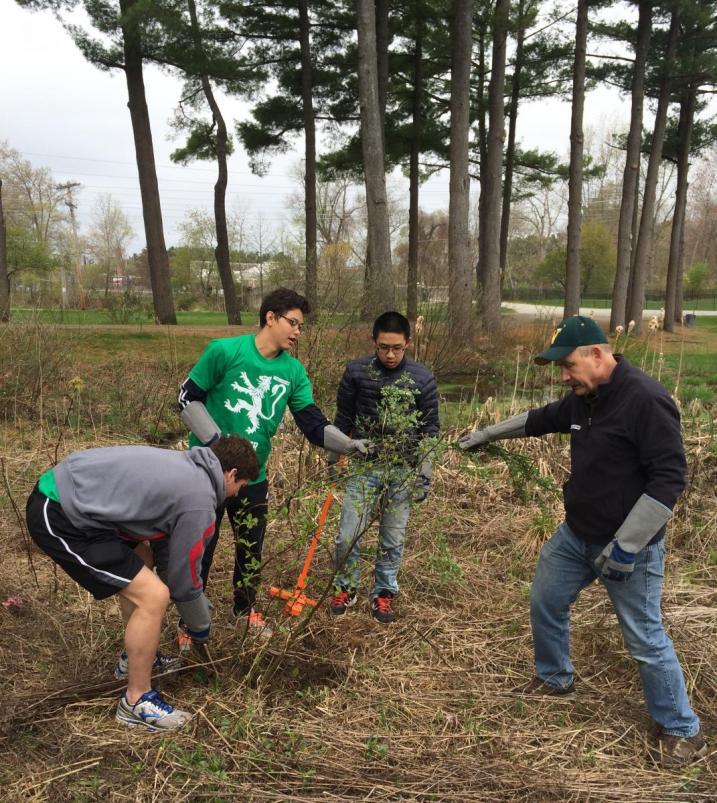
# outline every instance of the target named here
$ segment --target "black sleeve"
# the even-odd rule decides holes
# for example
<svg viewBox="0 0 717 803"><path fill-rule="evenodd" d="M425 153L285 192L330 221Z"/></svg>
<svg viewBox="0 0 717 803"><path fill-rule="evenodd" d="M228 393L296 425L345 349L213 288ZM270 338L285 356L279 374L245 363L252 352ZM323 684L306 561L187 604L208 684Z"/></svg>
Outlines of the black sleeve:
<svg viewBox="0 0 717 803"><path fill-rule="evenodd" d="M439 412L439 402L436 378L431 374L422 389L417 401L417 405L421 415L421 422L420 426L422 436L427 437L437 437L440 429Z"/></svg>
<svg viewBox="0 0 717 803"><path fill-rule="evenodd" d="M527 436L539 436L550 433L569 433L571 422L569 406L571 396L569 395L560 400L530 411L526 422L525 429Z"/></svg>
<svg viewBox="0 0 717 803"><path fill-rule="evenodd" d="M324 443L324 429L330 423L316 404L311 404L298 411L292 413L297 425L301 431L310 442L317 446L323 447Z"/></svg>
<svg viewBox="0 0 717 803"><path fill-rule="evenodd" d="M183 410L190 402L195 401L204 402L208 393L198 386L189 376L180 386L178 402L179 410Z"/></svg>
<svg viewBox="0 0 717 803"><path fill-rule="evenodd" d="M164 584L168 585L169 544L169 538L161 538L149 542L153 556L157 575Z"/></svg>
<svg viewBox="0 0 717 803"><path fill-rule="evenodd" d="M675 404L667 394L645 398L641 404L635 405L632 421L635 442L638 448L640 465L647 479L644 493L671 509L686 486L687 467L681 430L679 413Z"/></svg>
<svg viewBox="0 0 717 803"><path fill-rule="evenodd" d="M334 423L345 434L350 435L354 426L355 413L356 391L354 382L348 366L343 375L338 387L337 394L336 412Z"/></svg>

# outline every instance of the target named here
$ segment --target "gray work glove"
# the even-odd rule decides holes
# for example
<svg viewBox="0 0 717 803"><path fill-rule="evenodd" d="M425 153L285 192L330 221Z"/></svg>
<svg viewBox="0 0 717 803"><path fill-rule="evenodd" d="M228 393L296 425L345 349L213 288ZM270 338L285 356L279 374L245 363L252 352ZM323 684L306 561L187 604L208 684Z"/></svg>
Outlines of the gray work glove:
<svg viewBox="0 0 717 803"><path fill-rule="evenodd" d="M475 430L461 438L456 445L463 451L471 450L498 440L525 437L525 427L529 412L525 412L479 430Z"/></svg>
<svg viewBox="0 0 717 803"><path fill-rule="evenodd" d="M611 541L594 562L603 577L614 581L623 582L629 580L634 570L636 555L645 547L672 516L672 510L644 493L637 501Z"/></svg>
<svg viewBox="0 0 717 803"><path fill-rule="evenodd" d="M348 455L357 452L364 456L368 455L372 445L367 439L352 439L333 425L327 425L324 430L324 447L327 451Z"/></svg>
<svg viewBox="0 0 717 803"><path fill-rule="evenodd" d="M189 601L176 601L175 604L180 615L184 629L191 637L193 641L199 644L208 642L210 636L212 607L203 592L199 597Z"/></svg>
<svg viewBox="0 0 717 803"><path fill-rule="evenodd" d="M432 476L432 462L430 458L425 458L422 462L417 472L413 496L413 501L417 503L424 502L429 493Z"/></svg>
<svg viewBox="0 0 717 803"><path fill-rule="evenodd" d="M199 440L203 446L209 446L221 437L221 430L216 424L204 405L201 401L195 400L186 405L182 410L180 416L183 421Z"/></svg>

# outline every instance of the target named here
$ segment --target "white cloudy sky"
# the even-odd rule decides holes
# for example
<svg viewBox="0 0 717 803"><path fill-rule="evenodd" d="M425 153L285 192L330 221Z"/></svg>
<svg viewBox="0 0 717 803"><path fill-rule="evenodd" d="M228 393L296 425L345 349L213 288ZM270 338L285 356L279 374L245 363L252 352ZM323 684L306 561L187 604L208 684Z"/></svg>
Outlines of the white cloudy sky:
<svg viewBox="0 0 717 803"><path fill-rule="evenodd" d="M80 196L80 220L86 224L97 196L108 192L122 205L138 234L138 248L143 229L124 74L102 72L86 62L60 24L49 13L33 13L22 9L12 0L0 0L0 140L5 140L35 165L49 167L58 181L77 180L84 186ZM172 166L168 155L179 143L170 140L168 122L179 95L180 81L154 67L146 67L145 76L168 245L178 242L178 226L190 207L211 208L214 171L209 163L195 163L189 167ZM240 147L230 161L229 204L244 210L251 225L260 215L265 224L278 230L289 217L286 198L298 189L294 174L302 146L298 140L296 152L275 159L270 173L261 179L252 175ZM523 145L567 153L569 145L570 108L568 103L543 102L521 106L518 136ZM628 104L609 91L594 92L586 105L585 125L600 131L627 124ZM446 172L430 180L421 190L421 206L428 210L447 208L448 177ZM224 106L226 116L235 118L246 113L245 107L227 100ZM400 192L403 188L401 177L391 179Z"/></svg>

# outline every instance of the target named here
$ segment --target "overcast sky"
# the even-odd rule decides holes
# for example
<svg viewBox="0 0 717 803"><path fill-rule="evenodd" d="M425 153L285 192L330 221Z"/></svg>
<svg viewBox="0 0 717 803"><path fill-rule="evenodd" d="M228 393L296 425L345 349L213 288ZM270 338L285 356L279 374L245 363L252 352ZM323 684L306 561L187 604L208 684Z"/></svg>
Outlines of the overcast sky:
<svg viewBox="0 0 717 803"><path fill-rule="evenodd" d="M0 0L0 137L37 166L49 166L58 182L77 179L84 186L79 197L79 218L86 226L96 197L109 192L121 204L138 234L136 248L143 242L143 226L124 74L99 71L85 60L61 25L48 12L34 13L22 9L12 0ZM169 155L179 144L171 135L168 123L178 99L181 81L151 66L145 68L145 80L152 127L167 241L169 245L177 243L179 225L190 207L211 209L215 171L210 163L198 162L187 168L171 164ZM302 142L298 139L296 151L273 159L270 173L261 179L252 175L240 145L230 160L229 205L244 210L251 225L261 216L266 225L277 229L291 217L287 207L288 196L300 189L293 175L301 158ZM566 154L569 148L570 104L543 101L521 106L518 124L518 138L524 147L537 147ZM602 90L592 93L586 105L585 126L601 131L628 125L629 104L615 93ZM428 211L448 207L448 176L445 170L421 188L421 206ZM246 116L246 107L225 99L223 109L226 119ZM398 175L390 180L399 193L405 192L407 207L407 183Z"/></svg>

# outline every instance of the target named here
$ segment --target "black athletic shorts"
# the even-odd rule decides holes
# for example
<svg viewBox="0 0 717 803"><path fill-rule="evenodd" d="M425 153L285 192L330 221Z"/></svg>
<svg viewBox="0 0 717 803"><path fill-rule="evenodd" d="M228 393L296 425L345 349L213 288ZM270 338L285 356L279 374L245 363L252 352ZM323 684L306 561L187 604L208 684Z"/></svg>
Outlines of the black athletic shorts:
<svg viewBox="0 0 717 803"><path fill-rule="evenodd" d="M79 530L68 519L60 504L48 498L35 486L27 502L26 515L29 533L38 546L71 577L97 599L107 598L127 586L136 576L144 565L143 560L132 551L137 544L124 541L112 529Z"/></svg>

